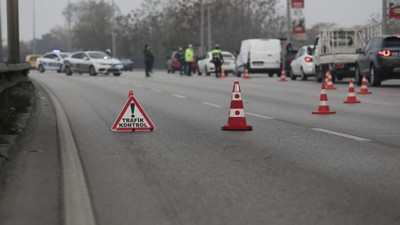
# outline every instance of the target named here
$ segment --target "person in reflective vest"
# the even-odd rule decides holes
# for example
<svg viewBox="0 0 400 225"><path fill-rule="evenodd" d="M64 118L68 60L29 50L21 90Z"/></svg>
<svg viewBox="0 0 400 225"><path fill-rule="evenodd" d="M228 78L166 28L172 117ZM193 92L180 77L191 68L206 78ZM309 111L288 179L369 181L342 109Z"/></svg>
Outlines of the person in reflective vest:
<svg viewBox="0 0 400 225"><path fill-rule="evenodd" d="M216 44L214 49L213 49L211 53L212 53L212 59L215 66L215 73L217 78L220 77L221 73L221 69L223 62L222 52L220 48L219 44Z"/></svg>
<svg viewBox="0 0 400 225"><path fill-rule="evenodd" d="M194 60L194 54L193 49L191 44L189 44L188 47L185 52L185 58L186 64L188 68L187 71L187 75L190 76L191 76L192 68L192 64Z"/></svg>

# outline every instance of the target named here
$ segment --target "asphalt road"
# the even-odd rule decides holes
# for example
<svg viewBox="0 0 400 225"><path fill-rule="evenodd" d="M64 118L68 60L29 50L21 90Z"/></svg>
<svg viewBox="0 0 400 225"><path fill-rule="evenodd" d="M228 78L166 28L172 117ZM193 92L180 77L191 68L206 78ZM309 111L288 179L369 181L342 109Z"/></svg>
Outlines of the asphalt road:
<svg viewBox="0 0 400 225"><path fill-rule="evenodd" d="M221 126L227 124L234 76L223 79L196 75L189 77L157 71L148 79L142 71L124 73L119 77L100 75L93 78L86 74L69 76L50 72L42 74L33 71L29 76L35 81L47 87L59 101L65 111L80 157L95 218L97 224L202 224L207 225L234 224L400 224L400 218L400 114L400 81L384 81L381 88L368 88L373 94L356 97L363 103L353 105L343 104L347 97L348 79L336 84L337 90L327 90L329 107L337 113L333 115L312 115L311 112L317 110L320 96L321 84L311 81L297 81L279 82L277 77L270 78L265 75L252 75L250 81L239 78L248 125L253 125L253 131L238 132L221 131ZM110 129L127 99L130 89L157 128L155 132L115 133Z"/></svg>

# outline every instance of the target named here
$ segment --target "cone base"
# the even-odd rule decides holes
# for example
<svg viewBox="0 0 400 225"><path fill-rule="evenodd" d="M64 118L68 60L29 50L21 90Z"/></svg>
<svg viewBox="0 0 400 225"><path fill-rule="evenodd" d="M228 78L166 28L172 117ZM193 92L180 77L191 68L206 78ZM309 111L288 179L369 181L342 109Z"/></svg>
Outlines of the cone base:
<svg viewBox="0 0 400 225"><path fill-rule="evenodd" d="M313 112L311 113L313 114L336 114L336 111L315 111Z"/></svg>
<svg viewBox="0 0 400 225"><path fill-rule="evenodd" d="M222 126L221 129L222 130L226 130L241 131L252 131L252 126L250 125L239 126L225 125L226 126Z"/></svg>
<svg viewBox="0 0 400 225"><path fill-rule="evenodd" d="M361 103L361 101L345 101L342 103L349 104L354 104Z"/></svg>
<svg viewBox="0 0 400 225"><path fill-rule="evenodd" d="M357 94L372 94L372 92L357 92Z"/></svg>
<svg viewBox="0 0 400 225"><path fill-rule="evenodd" d="M243 79L250 79L250 77L243 77Z"/></svg>
<svg viewBox="0 0 400 225"><path fill-rule="evenodd" d="M286 82L289 81L285 79L281 80L283 79L279 80L279 82Z"/></svg>

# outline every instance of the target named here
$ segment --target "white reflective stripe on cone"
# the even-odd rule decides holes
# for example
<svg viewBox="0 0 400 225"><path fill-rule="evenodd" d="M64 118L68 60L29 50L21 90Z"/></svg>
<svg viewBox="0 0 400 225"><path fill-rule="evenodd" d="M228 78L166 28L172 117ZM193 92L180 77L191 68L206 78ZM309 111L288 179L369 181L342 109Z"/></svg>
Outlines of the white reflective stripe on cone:
<svg viewBox="0 0 400 225"><path fill-rule="evenodd" d="M319 105L322 106L327 106L327 104L328 106L327 101L320 101Z"/></svg>
<svg viewBox="0 0 400 225"><path fill-rule="evenodd" d="M230 109L230 113L229 117L245 117L244 109Z"/></svg>
<svg viewBox="0 0 400 225"><path fill-rule="evenodd" d="M239 92L232 92L232 100L242 100L241 93Z"/></svg>

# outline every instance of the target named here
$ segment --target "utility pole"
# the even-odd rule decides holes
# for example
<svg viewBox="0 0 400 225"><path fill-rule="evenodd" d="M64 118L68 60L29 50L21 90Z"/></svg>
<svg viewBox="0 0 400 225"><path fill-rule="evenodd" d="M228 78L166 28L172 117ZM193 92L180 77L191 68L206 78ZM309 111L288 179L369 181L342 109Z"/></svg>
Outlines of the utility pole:
<svg viewBox="0 0 400 225"><path fill-rule="evenodd" d="M388 7L387 0L383 0L382 7L382 35L387 34L387 30L388 14Z"/></svg>
<svg viewBox="0 0 400 225"><path fill-rule="evenodd" d="M112 9L113 7L112 14L113 12L112 17L112 35L111 33L112 37L112 54L115 58L117 56L116 43L115 25L115 9L114 0L112 0Z"/></svg>
<svg viewBox="0 0 400 225"><path fill-rule="evenodd" d="M68 52L71 52L72 46L72 40L71 23L72 18L71 11L72 10L71 7L70 0L68 0L67 13L68 13L67 16L68 35Z"/></svg>
<svg viewBox="0 0 400 225"><path fill-rule="evenodd" d="M287 0L287 35L286 33L287 37L287 41L288 43L291 42L291 30L292 32L291 27L291 0Z"/></svg>
<svg viewBox="0 0 400 225"><path fill-rule="evenodd" d="M1 4L2 6L2 1L0 0L0 62L3 62L3 47L2 43L3 43L2 33L2 29L1 10L2 9Z"/></svg>
<svg viewBox="0 0 400 225"><path fill-rule="evenodd" d="M20 62L20 45L19 40L20 42L19 33L19 13L18 0L7 0L7 16L8 44L8 63L10 63L15 64Z"/></svg>
<svg viewBox="0 0 400 225"><path fill-rule="evenodd" d="M203 0L200 0L200 6L201 4L200 12L201 16L200 14L201 23L200 28L201 37L201 41L199 42L201 42L200 46L201 44L201 50L200 54L203 55L204 53L204 13Z"/></svg>
<svg viewBox="0 0 400 225"><path fill-rule="evenodd" d="M207 13L208 19L207 18L208 22L208 51L211 51L212 47L211 47L212 45L211 40L212 42L211 37L211 11L210 13L211 1L213 0L209 0L208 3Z"/></svg>
<svg viewBox="0 0 400 225"><path fill-rule="evenodd" d="M35 5L36 0L33 0L33 20L32 18L33 24L33 33L32 50L33 54L37 53L36 52L36 3Z"/></svg>

